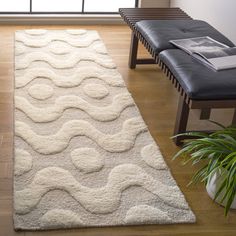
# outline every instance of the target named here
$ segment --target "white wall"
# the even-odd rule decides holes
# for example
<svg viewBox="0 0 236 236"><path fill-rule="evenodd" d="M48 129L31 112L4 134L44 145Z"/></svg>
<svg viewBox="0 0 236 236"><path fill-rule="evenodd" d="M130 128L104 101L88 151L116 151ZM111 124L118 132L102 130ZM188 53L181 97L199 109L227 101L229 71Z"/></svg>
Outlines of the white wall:
<svg viewBox="0 0 236 236"><path fill-rule="evenodd" d="M195 19L199 19L204 20L211 24L236 44L236 0L171 0L171 7L179 7Z"/></svg>
<svg viewBox="0 0 236 236"><path fill-rule="evenodd" d="M170 5L170 0L140 0L139 2L139 6L142 7L169 7Z"/></svg>

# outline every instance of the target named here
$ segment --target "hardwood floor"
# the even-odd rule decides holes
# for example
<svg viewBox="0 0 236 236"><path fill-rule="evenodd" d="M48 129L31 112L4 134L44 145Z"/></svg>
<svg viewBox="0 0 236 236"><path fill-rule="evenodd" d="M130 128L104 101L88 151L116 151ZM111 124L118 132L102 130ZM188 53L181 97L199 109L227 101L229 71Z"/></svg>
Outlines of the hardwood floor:
<svg viewBox="0 0 236 236"><path fill-rule="evenodd" d="M236 235L236 211L231 211L226 219L223 214L223 208L212 202L206 193L204 186L201 185L186 187L195 169L191 166L183 167L180 161L171 161L173 155L178 149L173 143L170 138L174 127L175 117L177 107L178 95L171 83L160 70L157 66L138 66L136 70L131 70L127 67L130 38L130 31L128 27L123 25L115 26L28 26L0 26L0 236L24 235L27 236L42 236L46 235L51 236L61 235L72 236L86 235L93 236L116 236L120 235L135 236L171 235L175 236L186 235L204 235L211 236L220 235L231 236ZM187 199L197 218L197 224L139 226L128 227L90 228L84 229L37 232L14 232L12 218L12 183L13 157L12 153L13 123L13 107L14 55L14 32L18 30L31 28L64 29L67 28L80 28L93 29L99 32L125 81L128 88L132 94L136 103L154 138L158 143L167 163L171 170L173 175ZM233 114L231 110L214 110L211 118L228 125ZM189 125L194 129L200 129L209 128L210 124L206 121L198 121L195 113L191 113ZM142 47L139 53L142 57L148 55Z"/></svg>

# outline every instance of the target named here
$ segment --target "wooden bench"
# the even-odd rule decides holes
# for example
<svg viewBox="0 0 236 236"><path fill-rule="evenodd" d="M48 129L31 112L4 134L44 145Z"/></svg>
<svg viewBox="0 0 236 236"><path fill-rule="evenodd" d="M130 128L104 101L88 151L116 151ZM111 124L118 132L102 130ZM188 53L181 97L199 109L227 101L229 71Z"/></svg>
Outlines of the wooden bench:
<svg viewBox="0 0 236 236"><path fill-rule="evenodd" d="M143 31L141 31L138 26L137 22L154 20L191 20L193 19L180 9L178 8L121 8L119 11L122 17L132 30L130 50L129 59L129 66L132 70L139 64L158 64L166 74L180 94L179 99L178 109L176 117L175 127L174 131L174 135L181 133L186 132L186 130L189 114L190 109L201 109L200 119L209 119L212 108L236 108L236 95L234 99L234 97L215 99L208 99L206 96L202 99L196 99L191 97L183 86L180 80L176 75L171 68L171 64L164 63L163 60L166 61L166 55L163 55L161 59L159 56L160 52L157 51L153 46L145 33L145 26ZM139 40L144 45L152 57L151 59L143 59L137 58L138 46ZM180 145L183 137L179 137L174 140L177 145ZM232 120L232 124L236 124L236 113L235 111ZM235 79L236 81L236 74Z"/></svg>

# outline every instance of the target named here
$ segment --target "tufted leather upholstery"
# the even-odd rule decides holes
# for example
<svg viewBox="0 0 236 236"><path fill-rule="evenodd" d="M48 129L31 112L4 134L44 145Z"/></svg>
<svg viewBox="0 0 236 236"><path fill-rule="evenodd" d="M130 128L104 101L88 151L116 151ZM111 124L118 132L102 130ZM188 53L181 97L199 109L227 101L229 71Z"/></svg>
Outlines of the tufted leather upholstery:
<svg viewBox="0 0 236 236"><path fill-rule="evenodd" d="M168 41L175 39L192 38L197 37L208 36L233 48L234 44L218 31L206 22L198 20L144 20L136 23L136 27L138 31L142 34L154 51L157 54L163 50L167 49L176 48Z"/></svg>
<svg viewBox="0 0 236 236"><path fill-rule="evenodd" d="M163 51L159 54L159 58L167 65L182 87L191 99L196 100L203 100L236 99L236 69L225 70L219 71L214 71L213 69L209 68L183 51L178 49L171 49Z"/></svg>

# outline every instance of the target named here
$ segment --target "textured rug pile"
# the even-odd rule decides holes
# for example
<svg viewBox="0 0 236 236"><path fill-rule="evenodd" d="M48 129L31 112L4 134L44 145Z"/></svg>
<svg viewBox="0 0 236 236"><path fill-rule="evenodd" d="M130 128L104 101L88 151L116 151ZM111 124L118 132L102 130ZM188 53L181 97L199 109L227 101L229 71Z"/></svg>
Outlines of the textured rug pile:
<svg viewBox="0 0 236 236"><path fill-rule="evenodd" d="M190 222L195 222L195 217L171 175L156 144L150 134L134 102L104 45L96 31L76 30L55 31L39 30L16 31L15 38L15 126L14 149L14 222L16 229L34 230L99 226L147 224L166 224Z"/></svg>

